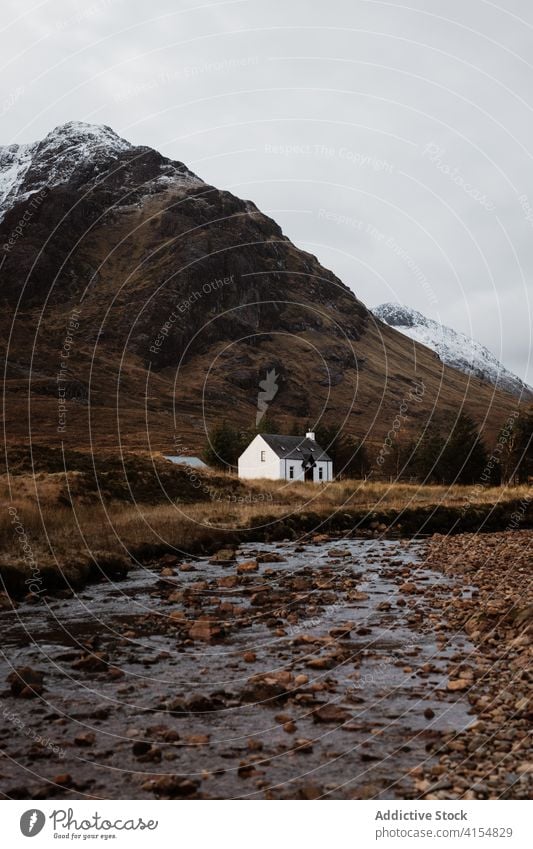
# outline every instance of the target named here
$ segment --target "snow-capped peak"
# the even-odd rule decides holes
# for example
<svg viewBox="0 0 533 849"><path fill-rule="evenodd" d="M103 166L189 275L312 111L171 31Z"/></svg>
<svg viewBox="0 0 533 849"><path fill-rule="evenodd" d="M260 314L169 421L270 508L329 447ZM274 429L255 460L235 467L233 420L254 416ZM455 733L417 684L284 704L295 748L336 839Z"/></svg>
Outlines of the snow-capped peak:
<svg viewBox="0 0 533 849"><path fill-rule="evenodd" d="M453 367L470 376L484 380L513 395L531 397L532 389L501 364L497 358L486 348L471 338L423 315L412 308L396 303L388 302L375 307L372 311L377 318L409 337L434 351L443 363Z"/></svg>
<svg viewBox="0 0 533 849"><path fill-rule="evenodd" d="M0 222L10 207L46 187L50 188L67 183L74 178L84 180L98 179L101 174L109 170L121 155L135 149L133 145L121 137L108 126L75 121L70 121L55 128L40 141L27 144L0 146ZM157 179L163 186L175 180L202 183L180 163L171 163L161 157L161 167ZM136 148L142 152L150 152L150 148Z"/></svg>
<svg viewBox="0 0 533 849"><path fill-rule="evenodd" d="M120 138L110 127L72 121L56 127L41 140L28 144L0 146L0 220L12 204L47 186L51 187L68 181L89 159L107 161L116 157L122 152L133 147L128 142Z"/></svg>
<svg viewBox="0 0 533 849"><path fill-rule="evenodd" d="M54 128L42 141L37 143L43 146L60 144L65 142L69 145L86 143L103 145L120 150L127 149L133 146L129 142L122 138L110 127L106 125L101 125L78 121L69 121Z"/></svg>
<svg viewBox="0 0 533 849"><path fill-rule="evenodd" d="M131 144L117 135L111 128L103 125L94 125L81 122L72 121L57 127L45 136L43 140L36 144L35 152L37 157L42 160L49 160L53 171L53 159L60 156L62 169L67 162L72 168L78 162L97 156L111 158L124 151L132 148ZM49 175L54 179L54 174Z"/></svg>

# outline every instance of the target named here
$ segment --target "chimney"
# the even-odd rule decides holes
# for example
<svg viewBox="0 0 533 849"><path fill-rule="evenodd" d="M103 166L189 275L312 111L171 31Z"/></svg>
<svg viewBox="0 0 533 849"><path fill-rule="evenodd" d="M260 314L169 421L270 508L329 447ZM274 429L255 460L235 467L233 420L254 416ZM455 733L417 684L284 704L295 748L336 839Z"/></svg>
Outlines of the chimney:
<svg viewBox="0 0 533 849"><path fill-rule="evenodd" d="M311 431L307 431L309 432L306 432L306 438L311 440L314 441L315 441L315 432Z"/></svg>

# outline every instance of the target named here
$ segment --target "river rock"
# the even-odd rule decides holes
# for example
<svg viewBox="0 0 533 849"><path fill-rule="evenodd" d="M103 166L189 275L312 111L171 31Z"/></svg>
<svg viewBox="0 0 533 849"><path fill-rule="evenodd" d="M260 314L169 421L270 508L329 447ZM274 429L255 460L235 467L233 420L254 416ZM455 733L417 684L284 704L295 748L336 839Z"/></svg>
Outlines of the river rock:
<svg viewBox="0 0 533 849"><path fill-rule="evenodd" d="M230 563L234 562L236 558L236 554L235 550L224 548L219 550L211 557L209 562L212 564L226 563Z"/></svg>
<svg viewBox="0 0 533 849"><path fill-rule="evenodd" d="M351 712L344 707L332 704L328 704L316 709L313 713L313 720L317 723L330 723L341 724L350 720L352 716Z"/></svg>
<svg viewBox="0 0 533 849"><path fill-rule="evenodd" d="M101 651L99 652L94 652L84 655L73 663L72 666L74 669L91 671L105 671L108 667L109 655L105 652Z"/></svg>
<svg viewBox="0 0 533 849"><path fill-rule="evenodd" d="M78 746L82 747L86 747L90 746L94 744L96 738L94 733L89 731L81 732L76 735L74 739L74 743Z"/></svg>
<svg viewBox="0 0 533 849"><path fill-rule="evenodd" d="M472 681L469 679L463 678L459 678L448 681L447 688L450 691L462 691L468 689L472 685Z"/></svg>
<svg viewBox="0 0 533 849"><path fill-rule="evenodd" d="M250 573L257 572L259 568L257 561L253 560L243 562L237 565L237 574L245 574Z"/></svg>
<svg viewBox="0 0 533 849"><path fill-rule="evenodd" d="M179 558L175 554L167 553L160 558L160 562L166 566L174 566L178 564Z"/></svg>
<svg viewBox="0 0 533 849"><path fill-rule="evenodd" d="M264 552L257 554L256 559L258 563L273 563L284 562L288 559L286 557L278 553L274 552Z"/></svg>
<svg viewBox="0 0 533 849"><path fill-rule="evenodd" d="M142 789L160 796L164 796L170 798L187 798L193 796L197 791L200 786L200 782L196 780L186 779L178 775L166 775L158 778L147 781L142 784Z"/></svg>
<svg viewBox="0 0 533 849"><path fill-rule="evenodd" d="M36 670L30 667L16 667L7 677L7 681L10 685L12 695L18 698L33 698L39 696L43 693L44 688L43 684L44 680L44 674L41 670Z"/></svg>
<svg viewBox="0 0 533 849"><path fill-rule="evenodd" d="M221 637L223 634L223 630L221 626L207 617L201 617L193 623L188 632L190 639L198 641L210 642Z"/></svg>
<svg viewBox="0 0 533 849"><path fill-rule="evenodd" d="M241 700L247 702L260 702L283 699L288 697L294 689L294 679L292 673L285 671L268 673L253 676L248 682L241 694Z"/></svg>
<svg viewBox="0 0 533 849"><path fill-rule="evenodd" d="M5 592L0 592L0 610L10 610L18 607L18 604Z"/></svg>

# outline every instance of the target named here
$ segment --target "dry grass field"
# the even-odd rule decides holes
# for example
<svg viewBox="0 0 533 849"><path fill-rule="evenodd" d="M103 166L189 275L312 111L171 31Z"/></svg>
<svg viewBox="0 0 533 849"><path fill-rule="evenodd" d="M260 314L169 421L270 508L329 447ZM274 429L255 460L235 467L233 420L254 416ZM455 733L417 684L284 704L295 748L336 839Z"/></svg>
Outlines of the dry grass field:
<svg viewBox="0 0 533 849"><path fill-rule="evenodd" d="M59 574L73 584L85 582L97 568L113 573L121 559L146 559L167 550L189 553L213 550L222 545L235 542L245 535L250 539L265 539L328 530L370 529L381 523L399 530L413 531L413 517L422 531L428 516L440 515L447 525L440 530L448 531L459 517L482 510L486 516L499 509L499 523L521 503L529 509L530 487L493 488L450 486L424 486L413 484L347 480L321 485L260 480L244 483L229 475L176 469L145 458L140 470L135 468L135 486L131 485L132 465L127 466L123 479L116 468L108 474L104 487L100 487L101 475L91 478L86 472L28 473L0 477L0 499L6 508L0 512L0 569L6 585L13 587L13 575L31 576L32 570L49 576ZM160 498L154 499L150 465L161 487Z"/></svg>

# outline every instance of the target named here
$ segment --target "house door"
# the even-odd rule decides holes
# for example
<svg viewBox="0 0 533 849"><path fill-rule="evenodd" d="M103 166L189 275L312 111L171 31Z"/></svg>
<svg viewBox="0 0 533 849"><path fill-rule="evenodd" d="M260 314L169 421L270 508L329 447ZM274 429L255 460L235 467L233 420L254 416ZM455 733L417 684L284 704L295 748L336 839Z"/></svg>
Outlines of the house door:
<svg viewBox="0 0 533 849"><path fill-rule="evenodd" d="M309 481L312 482L313 480L313 467L309 467L305 469L305 481Z"/></svg>

